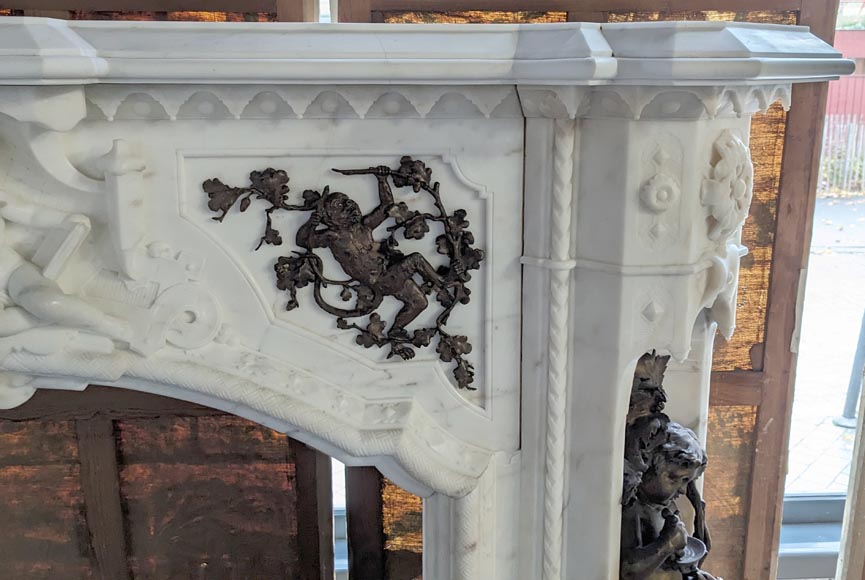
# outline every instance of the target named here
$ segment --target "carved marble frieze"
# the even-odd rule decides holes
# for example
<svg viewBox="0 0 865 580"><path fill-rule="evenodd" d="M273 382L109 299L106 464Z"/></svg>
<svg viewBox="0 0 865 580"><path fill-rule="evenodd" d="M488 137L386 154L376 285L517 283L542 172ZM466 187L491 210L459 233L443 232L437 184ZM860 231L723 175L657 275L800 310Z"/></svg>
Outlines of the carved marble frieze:
<svg viewBox="0 0 865 580"><path fill-rule="evenodd" d="M197 119L201 120L244 119L256 120L336 118L345 119L379 119L422 118L438 119L474 117L485 118L514 118L522 115L515 88L506 86L449 86L375 85L371 86L307 85L300 86L282 85L104 85L86 86L87 116L93 120L168 120Z"/></svg>
<svg viewBox="0 0 865 580"><path fill-rule="evenodd" d="M622 118L652 120L739 117L765 111L775 102L780 102L785 109L789 109L791 101L791 85L781 83L755 86L743 85L685 86L678 87L662 86L601 86L592 90L582 87L519 86L518 90L523 108L527 117L567 117Z"/></svg>

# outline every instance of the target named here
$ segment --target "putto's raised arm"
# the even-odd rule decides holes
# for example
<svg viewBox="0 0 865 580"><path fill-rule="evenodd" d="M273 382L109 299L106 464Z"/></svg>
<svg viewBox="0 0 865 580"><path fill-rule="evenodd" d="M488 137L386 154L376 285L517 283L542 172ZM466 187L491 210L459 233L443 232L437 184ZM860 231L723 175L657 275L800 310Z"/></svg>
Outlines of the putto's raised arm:
<svg viewBox="0 0 865 580"><path fill-rule="evenodd" d="M394 203L394 197L388 179L391 173L391 169L385 166L379 166L375 168L370 168L370 172L377 176L380 203L375 209L363 218L363 224L372 228L376 228L389 217L389 212Z"/></svg>

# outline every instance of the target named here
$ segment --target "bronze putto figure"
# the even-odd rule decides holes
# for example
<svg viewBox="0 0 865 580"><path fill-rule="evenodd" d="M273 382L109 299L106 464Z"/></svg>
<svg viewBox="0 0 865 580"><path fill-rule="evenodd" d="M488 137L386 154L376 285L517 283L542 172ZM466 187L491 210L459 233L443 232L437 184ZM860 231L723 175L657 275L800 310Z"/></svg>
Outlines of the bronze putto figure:
<svg viewBox="0 0 865 580"><path fill-rule="evenodd" d="M639 358L633 382L626 427L620 573L621 580L715 580L712 575L700 569L712 544L705 518L705 506L696 483L707 465L707 457L695 434L689 429L672 421L663 412L667 399L662 382L670 356L657 356L654 351ZM694 508L693 535L689 534L675 502L683 494Z"/></svg>

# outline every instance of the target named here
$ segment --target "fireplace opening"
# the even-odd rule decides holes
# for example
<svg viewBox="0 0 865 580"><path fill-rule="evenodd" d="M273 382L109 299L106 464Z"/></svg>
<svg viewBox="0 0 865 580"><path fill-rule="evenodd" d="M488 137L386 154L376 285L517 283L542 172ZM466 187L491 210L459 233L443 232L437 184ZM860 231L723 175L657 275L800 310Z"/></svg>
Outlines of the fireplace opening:
<svg viewBox="0 0 865 580"><path fill-rule="evenodd" d="M398 487L372 467L332 468L332 458L282 433L222 411L169 398L114 388L92 386L83 392L40 392L20 408L0 412L0 507L6 532L0 538L0 554L7 577L57 580L87 578L111 579L282 580L365 579L413 580L422 576L422 500Z"/></svg>

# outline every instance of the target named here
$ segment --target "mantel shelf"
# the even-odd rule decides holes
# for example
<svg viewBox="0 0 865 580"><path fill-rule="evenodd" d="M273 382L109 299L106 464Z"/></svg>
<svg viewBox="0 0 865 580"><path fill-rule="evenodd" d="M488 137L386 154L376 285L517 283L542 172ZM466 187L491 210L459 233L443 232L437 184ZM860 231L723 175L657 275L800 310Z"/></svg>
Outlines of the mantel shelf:
<svg viewBox="0 0 865 580"><path fill-rule="evenodd" d="M820 81L851 73L854 65L802 27L740 23L675 22L612 24L577 23L485 26L472 25L333 24L98 22L0 17L0 84L178 83L481 84L551 84L574 85L615 84L693 85L766 83L777 80Z"/></svg>

